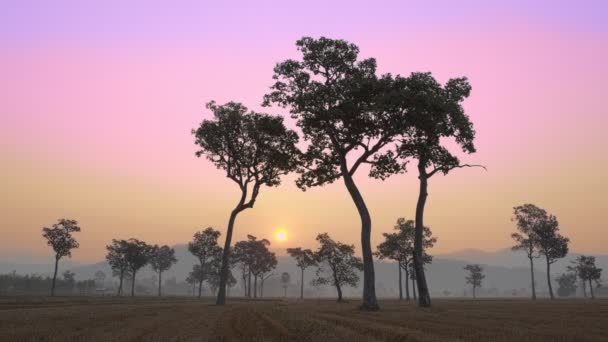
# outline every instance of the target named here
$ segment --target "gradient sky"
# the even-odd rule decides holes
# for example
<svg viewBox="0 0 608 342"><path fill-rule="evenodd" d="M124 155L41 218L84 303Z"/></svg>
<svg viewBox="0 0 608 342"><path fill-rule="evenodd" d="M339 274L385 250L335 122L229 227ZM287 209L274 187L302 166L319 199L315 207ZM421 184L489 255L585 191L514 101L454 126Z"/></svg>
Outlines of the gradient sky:
<svg viewBox="0 0 608 342"><path fill-rule="evenodd" d="M606 94L608 75L608 2L604 1L424 1L221 1L80 1L46 1L0 0L0 231L0 259L37 260L51 256L40 231L63 216L79 220L84 231L77 235L82 247L74 253L74 261L87 262L104 258L104 246L113 238L140 238L152 243L174 244L188 241L196 230L212 225L224 232L230 210L238 202L239 190L206 160L195 158L191 129L211 114L203 108L206 101L241 101L256 111L271 82L273 65L284 59L299 56L293 43L304 35L347 39L360 46L362 57L377 57L379 71L406 75L413 71L432 71L440 81L467 75L474 89L465 106L476 127L478 153L466 158L465 162L485 164L489 170L465 169L431 179L425 220L439 239L433 254L468 248L491 250L508 247L514 226L510 219L512 207L531 201L556 215L575 252L608 253L608 233L604 217L606 208L608 153ZM287 229L289 241L273 244L277 247L299 246L314 247L316 233L326 231L339 240L355 244L359 250L360 220L342 182L302 193L288 176L280 188L263 189L255 208L238 216L235 242L249 234L270 238L279 225ZM369 180L363 171L356 177L373 216L372 244L377 245L399 216L413 218L418 182L413 172L383 181ZM277 108L266 111L285 114Z"/></svg>

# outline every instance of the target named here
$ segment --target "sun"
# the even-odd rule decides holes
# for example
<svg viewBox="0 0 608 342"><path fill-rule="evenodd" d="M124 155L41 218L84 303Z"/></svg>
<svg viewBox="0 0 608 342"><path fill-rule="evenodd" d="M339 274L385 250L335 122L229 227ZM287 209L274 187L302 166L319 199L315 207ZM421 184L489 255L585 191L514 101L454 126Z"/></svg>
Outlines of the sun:
<svg viewBox="0 0 608 342"><path fill-rule="evenodd" d="M287 233L285 229L281 228L279 228L275 233L275 239L278 241L286 241L287 239Z"/></svg>

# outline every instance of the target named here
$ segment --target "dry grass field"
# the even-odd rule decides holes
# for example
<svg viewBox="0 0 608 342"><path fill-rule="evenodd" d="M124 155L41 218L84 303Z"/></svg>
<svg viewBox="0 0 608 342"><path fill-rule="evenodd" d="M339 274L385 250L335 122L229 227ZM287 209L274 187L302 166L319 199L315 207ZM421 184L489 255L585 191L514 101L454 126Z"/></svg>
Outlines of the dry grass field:
<svg viewBox="0 0 608 342"><path fill-rule="evenodd" d="M540 300L536 302L525 300L434 300L434 308L422 310L410 303L391 300L381 300L382 312L368 313L357 310L357 300L341 305L329 300L266 300L250 301L233 299L224 307L214 306L210 298L200 301L189 298L78 298L58 298L0 297L0 340L5 341L350 341L608 341L608 300Z"/></svg>

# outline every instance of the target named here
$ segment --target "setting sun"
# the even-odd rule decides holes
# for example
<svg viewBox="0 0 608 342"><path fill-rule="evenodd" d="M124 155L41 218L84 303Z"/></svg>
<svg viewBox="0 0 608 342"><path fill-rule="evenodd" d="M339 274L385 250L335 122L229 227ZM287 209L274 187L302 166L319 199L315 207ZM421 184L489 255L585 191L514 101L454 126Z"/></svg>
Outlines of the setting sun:
<svg viewBox="0 0 608 342"><path fill-rule="evenodd" d="M275 235L275 239L278 241L286 241L287 239L287 233L284 229L280 229L276 231Z"/></svg>

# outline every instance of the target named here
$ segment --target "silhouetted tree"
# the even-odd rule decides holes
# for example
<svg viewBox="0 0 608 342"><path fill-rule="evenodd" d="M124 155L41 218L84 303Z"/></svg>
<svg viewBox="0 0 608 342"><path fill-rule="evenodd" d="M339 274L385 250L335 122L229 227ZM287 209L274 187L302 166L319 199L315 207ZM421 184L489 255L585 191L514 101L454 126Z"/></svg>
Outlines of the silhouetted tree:
<svg viewBox="0 0 608 342"><path fill-rule="evenodd" d="M106 259L108 263L113 271L113 275L119 277L119 285L117 295L121 296L123 292L123 281L125 276L129 275L129 265L126 259L126 251L128 242L125 240L119 240L113 239L112 244L106 246L107 252Z"/></svg>
<svg viewBox="0 0 608 342"><path fill-rule="evenodd" d="M555 279L559 285L557 290L558 296L562 297L566 297L570 296L575 293L576 293L577 285L576 286L577 277L576 273L568 272L570 273L564 273Z"/></svg>
<svg viewBox="0 0 608 342"><path fill-rule="evenodd" d="M356 286L359 280L359 276L356 271L363 269L363 265L360 259L354 256L354 246L335 241L329 237L328 233L318 234L316 239L321 245L315 253L315 257L318 267L316 274L318 278L312 281L314 286L329 284L336 287L338 295L337 302L343 302L342 291L342 286Z"/></svg>
<svg viewBox="0 0 608 342"><path fill-rule="evenodd" d="M389 234L384 232L385 241L378 245L376 255L381 259L389 259L397 261L398 265L399 293L399 298L403 299L402 290L402 281L401 270L404 270L406 283L405 285L406 291L406 300L410 299L409 287L410 269L413 265L414 240L415 234L415 224L413 220L406 220L403 218L398 218L397 222L394 228L397 232ZM432 237L432 233L429 227L424 227L424 237L423 242L424 246L423 255L424 264L432 263L432 256L427 253L426 250L433 247L438 238Z"/></svg>
<svg viewBox="0 0 608 342"><path fill-rule="evenodd" d="M301 284L300 299L303 299L304 287L304 272L306 268L317 265L314 257L314 253L309 249L303 249L299 247L297 248L288 248L287 250L288 254L296 260L296 265L300 268L301 272Z"/></svg>
<svg viewBox="0 0 608 342"><path fill-rule="evenodd" d="M131 289L131 296L133 297L135 294L135 289L136 275L137 271L146 265L150 260L153 247L140 240L134 238L127 240L125 248L125 260L128 266L129 271L132 278Z"/></svg>
<svg viewBox="0 0 608 342"><path fill-rule="evenodd" d="M197 258L199 262L201 275L197 278L199 282L199 288L198 297L200 298L202 294L202 283L206 278L206 274L212 266L209 264L217 260L217 255L222 253L221 249L218 245L217 241L221 233L211 227L209 227L204 230L195 233L191 242L189 242L188 247L189 252Z"/></svg>
<svg viewBox="0 0 608 342"><path fill-rule="evenodd" d="M559 224L556 217L552 215L546 215L543 219L539 221L539 224L533 227L536 237L537 248L540 255L544 255L546 260L548 289L551 299L554 299L550 273L550 265L554 263L559 259L564 258L568 253L568 249L569 239L559 234Z"/></svg>
<svg viewBox="0 0 608 342"><path fill-rule="evenodd" d="M476 298L476 288L481 287L482 281L485 277L483 273L483 267L477 264L469 264L464 267L469 273L466 277L466 283L472 285L473 294L473 298Z"/></svg>
<svg viewBox="0 0 608 342"><path fill-rule="evenodd" d="M177 260L175 256L175 250L167 245L160 246L154 245L151 251L150 264L153 270L158 273L158 296L161 296L162 272L170 269L173 264L177 263Z"/></svg>
<svg viewBox="0 0 608 342"><path fill-rule="evenodd" d="M197 264L198 265L193 265L193 267L188 276L189 279L195 282L193 285L193 297L195 294L195 287L198 282L199 286L199 289L198 296L200 299L202 288L202 283L205 279L204 272L201 266Z"/></svg>
<svg viewBox="0 0 608 342"><path fill-rule="evenodd" d="M284 297L286 297L286 294L287 288L290 282L290 274L287 272L283 272L281 275L281 282L284 289Z"/></svg>
<svg viewBox="0 0 608 342"><path fill-rule="evenodd" d="M246 107L239 103L232 102L219 106L215 102L211 102L206 105L214 114L214 120L204 120L198 129L194 130L195 142L201 149L195 154L198 156L205 155L217 168L225 170L227 176L238 185L241 191L241 198L230 214L223 253L219 290L216 304L221 305L225 304L226 286L228 275L231 242L235 221L238 214L245 209L253 207L262 186L278 186L280 182L280 176L295 170L299 151L295 145L298 141L298 137L295 132L286 128L281 117L247 111Z"/></svg>
<svg viewBox="0 0 608 342"><path fill-rule="evenodd" d="M584 286L585 286L586 281L589 285L591 298L593 299L595 298L593 290L593 282L595 282L597 287L600 284L602 268L598 268L595 263L595 257L591 256L579 255L573 263L574 264L570 269L575 271L577 275L582 281Z"/></svg>
<svg viewBox="0 0 608 342"><path fill-rule="evenodd" d="M431 303L430 295L424 271L424 211L428 195L428 182L431 177L438 173L446 175L455 168L479 166L475 165L461 164L460 160L445 147L444 142L448 139L453 139L463 152L470 154L476 151L474 145L475 132L471 123L461 104L463 100L469 96L471 88L466 78L451 79L443 86L435 80L431 73L412 73L408 78L396 78L396 83L400 85L401 93L401 112L405 115L399 140L398 152L387 159L385 169L391 172L403 166L397 163L399 158L403 159L414 158L418 161L417 166L419 182L419 193L416 207L415 224L414 252L413 261L418 291L418 304L422 307L429 307Z"/></svg>
<svg viewBox="0 0 608 342"><path fill-rule="evenodd" d="M72 233L82 231L76 220L64 219L59 219L57 223L53 224L51 228L45 227L42 229L43 233L42 236L47 240L47 244L52 247L55 254L55 258L54 273L51 288L51 296L54 296L58 269L58 262L63 257L71 257L71 250L79 247L79 244L72 235Z"/></svg>
<svg viewBox="0 0 608 342"><path fill-rule="evenodd" d="M67 289L71 292L73 289L76 282L75 279L75 273L71 272L70 270L66 270L62 275L64 280L66 284Z"/></svg>
<svg viewBox="0 0 608 342"><path fill-rule="evenodd" d="M263 296L263 288L265 280L274 275L271 271L276 268L278 262L275 253L269 251L268 247L271 243L265 239L252 241L253 262L250 266L251 273L254 275L254 298L257 297L257 279L260 279L260 296Z"/></svg>
<svg viewBox="0 0 608 342"><path fill-rule="evenodd" d="M516 222L518 232L512 233L511 236L517 244L512 247L512 250L520 250L525 251L530 263L531 278L532 300L536 299L534 271L533 259L540 256L538 249L539 244L538 242L539 238L537 234L538 228L541 225L546 221L547 217L546 211L532 204L525 204L521 206L514 207L514 214L512 221Z"/></svg>
<svg viewBox="0 0 608 342"><path fill-rule="evenodd" d="M295 43L302 54L302 61L286 60L275 66L271 93L265 96L264 105L277 104L283 107L289 107L292 116L302 130L304 138L310 143L301 159L303 164L299 169L300 177L296 183L302 190L331 183L342 178L359 214L361 222L361 243L364 266L363 302L361 308L365 310L375 310L379 308L376 297L373 258L370 240L372 223L370 214L362 195L354 180L354 175L362 164L369 164L371 168L370 175L374 177L380 168L383 174L402 171L401 169L387 170L385 160L391 155L383 149L390 144L399 127L400 114L387 108L394 84L391 75L385 75L379 78L376 74L376 61L372 58L358 61L359 47L343 40L304 37Z"/></svg>

